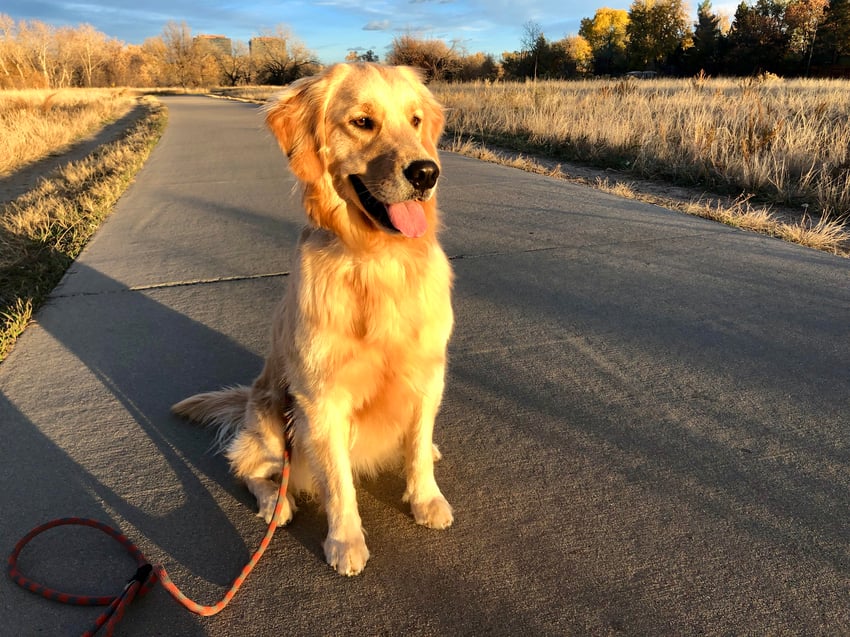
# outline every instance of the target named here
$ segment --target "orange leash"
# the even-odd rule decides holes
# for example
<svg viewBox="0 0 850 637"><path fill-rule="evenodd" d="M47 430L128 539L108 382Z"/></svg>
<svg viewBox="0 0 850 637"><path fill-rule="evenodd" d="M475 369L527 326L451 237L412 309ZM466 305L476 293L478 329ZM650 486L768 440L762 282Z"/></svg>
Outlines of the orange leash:
<svg viewBox="0 0 850 637"><path fill-rule="evenodd" d="M89 606L110 606L82 636L89 637L95 635L105 624L107 637L111 636L128 605L135 597L145 595L159 580L172 597L190 611L202 616L215 615L225 608L235 595L258 562L270 543L278 524L278 520L285 502L290 470L289 453L285 448L280 490L271 522L259 546L241 572L234 580L222 599L212 605L202 605L190 599L175 585L163 565L151 565L137 546L118 530L99 521L83 518L63 518L46 523L33 529L17 543L8 560L8 574L13 581L24 589L47 598L67 604ZM115 596L87 596L61 592L46 587L31 580L22 574L17 566L18 558L23 549L34 537L47 530L64 525L87 526L102 531L120 543L136 559L137 571L127 583L121 593Z"/></svg>

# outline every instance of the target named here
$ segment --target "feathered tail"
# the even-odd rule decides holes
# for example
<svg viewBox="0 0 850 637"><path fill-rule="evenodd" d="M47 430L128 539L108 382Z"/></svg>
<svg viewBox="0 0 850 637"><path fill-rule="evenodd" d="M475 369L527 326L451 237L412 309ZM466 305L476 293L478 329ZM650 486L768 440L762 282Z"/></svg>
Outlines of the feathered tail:
<svg viewBox="0 0 850 637"><path fill-rule="evenodd" d="M251 393L251 388L246 386L236 386L216 391L196 394L173 405L171 409L173 413L193 421L216 429L213 447L219 452L224 451L230 441L240 428L244 425L246 409Z"/></svg>

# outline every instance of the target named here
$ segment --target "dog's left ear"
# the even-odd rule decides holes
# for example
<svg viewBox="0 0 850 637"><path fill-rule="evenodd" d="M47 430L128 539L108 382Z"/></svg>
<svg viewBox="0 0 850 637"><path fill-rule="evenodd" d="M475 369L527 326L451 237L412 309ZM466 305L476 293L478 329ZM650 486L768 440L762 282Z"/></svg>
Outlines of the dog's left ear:
<svg viewBox="0 0 850 637"><path fill-rule="evenodd" d="M321 115L324 76L320 75L302 78L289 86L276 100L267 107L265 119L266 123L277 139L280 146L289 159L290 169L302 182L313 183L319 180L324 173L323 163L319 153L323 143L319 136Z"/></svg>

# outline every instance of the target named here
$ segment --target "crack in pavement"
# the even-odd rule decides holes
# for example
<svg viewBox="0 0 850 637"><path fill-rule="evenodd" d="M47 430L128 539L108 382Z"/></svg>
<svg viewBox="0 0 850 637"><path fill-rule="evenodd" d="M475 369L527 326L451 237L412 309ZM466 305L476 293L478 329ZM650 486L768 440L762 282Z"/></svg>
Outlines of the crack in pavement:
<svg viewBox="0 0 850 637"><path fill-rule="evenodd" d="M249 275L238 275L144 284L124 287L118 289L76 292L71 294L64 294L60 291L51 295L52 299L114 294L206 285L230 282L247 281L289 276L291 271L282 271ZM544 252L559 250L580 250L629 244L650 243L703 236L710 233L702 232L691 235L686 235L656 239L637 239L633 241L623 241L575 246L562 245L533 248L518 250L469 253L460 253L446 256L449 261L455 261L513 254Z"/></svg>
<svg viewBox="0 0 850 637"><path fill-rule="evenodd" d="M72 298L84 296L94 296L132 292L141 292L154 290L206 285L220 283L256 280L263 279L289 276L289 271L247 275L241 275L227 276L204 279L198 279L146 284L125 287L117 289L82 292L76 292L72 294L55 293L50 296L54 299L61 298Z"/></svg>

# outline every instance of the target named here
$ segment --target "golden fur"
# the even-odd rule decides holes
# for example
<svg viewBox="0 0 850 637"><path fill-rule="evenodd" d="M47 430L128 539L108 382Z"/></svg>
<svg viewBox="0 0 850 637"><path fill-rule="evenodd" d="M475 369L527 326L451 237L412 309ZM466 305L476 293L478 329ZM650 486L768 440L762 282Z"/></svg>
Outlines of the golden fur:
<svg viewBox="0 0 850 637"><path fill-rule="evenodd" d="M407 487L404 496L417 523L442 530L452 524L453 512L434 480L433 464L440 454L432 443L433 424L443 393L447 345L453 325L450 265L436 238L439 221L434 193L439 166L436 144L444 126L442 110L414 71L401 67L360 64L333 66L321 74L295 82L266 110L266 121L289 158L290 168L303 185L303 203L309 222L299 240L297 257L285 297L274 313L270 352L262 372L252 385L192 396L172 407L177 414L219 427L219 438L233 470L257 498L259 514L269 521L276 502L287 418L291 418L292 436L290 492L281 523L289 522L295 509L293 493L315 493L321 500L328 516L328 534L323 546L328 563L343 575L359 574L369 557L357 507L354 478L404 460Z"/></svg>

